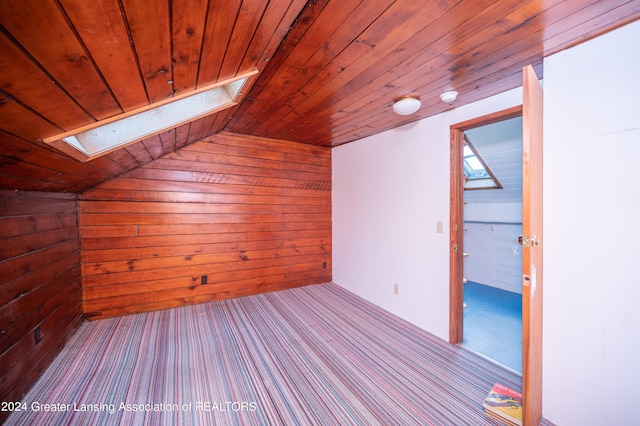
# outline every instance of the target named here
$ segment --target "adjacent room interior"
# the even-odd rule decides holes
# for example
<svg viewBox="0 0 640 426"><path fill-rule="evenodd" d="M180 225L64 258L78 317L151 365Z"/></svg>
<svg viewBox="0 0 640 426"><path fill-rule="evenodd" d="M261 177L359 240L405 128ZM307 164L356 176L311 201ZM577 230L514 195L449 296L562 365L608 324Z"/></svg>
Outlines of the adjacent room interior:
<svg viewBox="0 0 640 426"><path fill-rule="evenodd" d="M464 332L462 345L518 372L522 370L522 249L518 243L518 237L522 235L522 117L517 117L465 131L464 163L465 167L464 214Z"/></svg>
<svg viewBox="0 0 640 426"><path fill-rule="evenodd" d="M502 335L500 345L471 335L481 299L467 300L466 342L451 344L451 191L451 125L523 105L523 67L529 67L544 87L544 236L525 236L544 247L544 294L533 276L530 293L544 297L541 344L540 402L525 408L525 424L631 424L636 418L632 399L640 392L640 374L633 366L640 353L627 331L640 329L636 305L640 291L634 280L637 206L636 161L639 155L640 55L631 47L640 36L640 5L635 1L522 3L514 0L443 2L332 0L241 0L228 2L159 0L5 0L0 5L0 422L11 424L56 423L145 424L498 424L483 411L482 401L495 383L526 390L532 380L518 369L529 354L518 354L517 335ZM494 150L471 129L467 137L504 188L465 191L467 296L499 290L500 308L523 292L517 191L516 164L497 159L508 153L515 160L518 148ZM509 346L509 356L488 352ZM592 389L617 389L609 396Z"/></svg>

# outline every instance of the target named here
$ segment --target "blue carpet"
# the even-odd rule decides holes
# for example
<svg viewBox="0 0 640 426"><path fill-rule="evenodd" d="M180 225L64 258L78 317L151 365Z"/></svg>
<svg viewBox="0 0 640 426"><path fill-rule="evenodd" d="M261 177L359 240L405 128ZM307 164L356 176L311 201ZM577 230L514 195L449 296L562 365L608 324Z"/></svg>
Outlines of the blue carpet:
<svg viewBox="0 0 640 426"><path fill-rule="evenodd" d="M469 281L464 287L464 300L467 306L464 310L464 333L462 345L467 348L494 360L501 364L521 373L522 369L522 295Z"/></svg>

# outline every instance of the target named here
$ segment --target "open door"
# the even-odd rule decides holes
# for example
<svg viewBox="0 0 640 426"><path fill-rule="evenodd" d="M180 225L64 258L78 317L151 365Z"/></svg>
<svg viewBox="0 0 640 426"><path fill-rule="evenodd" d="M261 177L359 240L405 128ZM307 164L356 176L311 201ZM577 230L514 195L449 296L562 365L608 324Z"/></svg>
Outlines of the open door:
<svg viewBox="0 0 640 426"><path fill-rule="evenodd" d="M542 229L542 205L542 123L543 119L542 88L532 67L527 65L523 70L523 222L521 242L523 249L523 294L523 368L522 372L523 388L523 425L538 425L542 415L542 255L543 246Z"/></svg>
<svg viewBox="0 0 640 426"><path fill-rule="evenodd" d="M539 425L542 414L542 221L542 88L532 67L528 66L523 69L523 105L460 123L451 126L451 180L450 195L451 199L450 216L450 324L449 343L458 344L463 341L463 212L463 180L462 151L464 131L471 128L511 118L523 114L523 234L521 238L523 258L523 328L522 333L523 343L522 354L523 425Z"/></svg>

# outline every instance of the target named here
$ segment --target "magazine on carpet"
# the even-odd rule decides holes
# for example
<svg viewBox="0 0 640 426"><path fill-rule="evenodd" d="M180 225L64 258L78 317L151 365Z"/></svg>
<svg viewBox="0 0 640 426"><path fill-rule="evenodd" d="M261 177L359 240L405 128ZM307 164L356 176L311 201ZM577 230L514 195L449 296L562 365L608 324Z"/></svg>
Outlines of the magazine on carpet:
<svg viewBox="0 0 640 426"><path fill-rule="evenodd" d="M496 383L493 387L484 401L483 405L485 412L493 417L510 424L522 426L522 394L515 390L501 384Z"/></svg>

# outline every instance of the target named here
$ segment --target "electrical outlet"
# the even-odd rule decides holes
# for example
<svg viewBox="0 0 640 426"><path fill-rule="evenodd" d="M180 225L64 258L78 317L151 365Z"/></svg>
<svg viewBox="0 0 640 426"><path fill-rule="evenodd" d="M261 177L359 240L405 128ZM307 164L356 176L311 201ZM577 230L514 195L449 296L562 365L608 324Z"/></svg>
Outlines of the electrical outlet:
<svg viewBox="0 0 640 426"><path fill-rule="evenodd" d="M394 284L394 293L395 295L399 295L399 284Z"/></svg>
<svg viewBox="0 0 640 426"><path fill-rule="evenodd" d="M201 278L201 283L202 285L207 284L208 280L208 276L206 275L202 275Z"/></svg>
<svg viewBox="0 0 640 426"><path fill-rule="evenodd" d="M442 221L437 221L436 232L439 233L444 233L444 225Z"/></svg>
<svg viewBox="0 0 640 426"><path fill-rule="evenodd" d="M327 262L325 261L323 261L322 266L323 269L327 269Z"/></svg>

